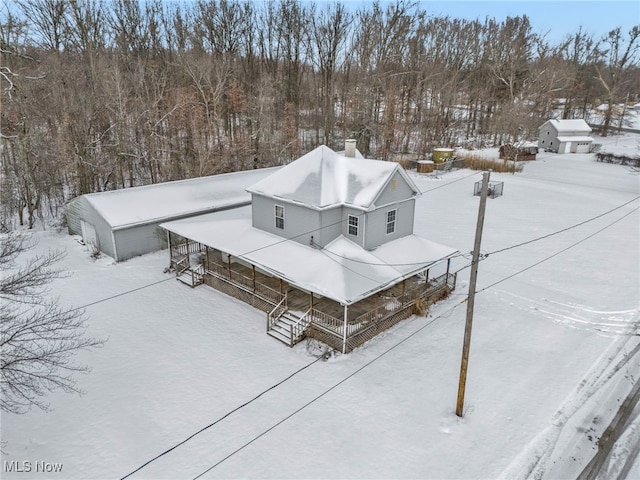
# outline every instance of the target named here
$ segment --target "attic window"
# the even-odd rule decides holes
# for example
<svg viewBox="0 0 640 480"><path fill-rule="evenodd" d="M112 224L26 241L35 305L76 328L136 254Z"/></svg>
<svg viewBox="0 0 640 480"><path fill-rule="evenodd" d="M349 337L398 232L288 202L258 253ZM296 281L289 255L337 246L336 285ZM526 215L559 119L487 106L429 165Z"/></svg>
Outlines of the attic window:
<svg viewBox="0 0 640 480"><path fill-rule="evenodd" d="M348 218L348 233L349 235L358 236L358 224L359 220L357 216L349 215Z"/></svg>
<svg viewBox="0 0 640 480"><path fill-rule="evenodd" d="M395 178L393 178L390 183L390 186L392 190L395 190L397 187L397 179Z"/></svg>
<svg viewBox="0 0 640 480"><path fill-rule="evenodd" d="M279 205L275 205L275 224L276 228L280 229L284 229L284 217L285 219L284 207Z"/></svg>
<svg viewBox="0 0 640 480"><path fill-rule="evenodd" d="M396 220L396 216L397 210L395 209L387 212L387 217L386 232L387 234L391 234L395 232Z"/></svg>

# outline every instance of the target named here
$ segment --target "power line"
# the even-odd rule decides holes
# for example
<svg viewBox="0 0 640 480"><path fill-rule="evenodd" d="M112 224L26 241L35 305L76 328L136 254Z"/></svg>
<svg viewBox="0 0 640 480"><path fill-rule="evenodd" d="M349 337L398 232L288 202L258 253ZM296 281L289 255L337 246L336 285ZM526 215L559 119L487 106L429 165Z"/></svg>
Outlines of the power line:
<svg viewBox="0 0 640 480"><path fill-rule="evenodd" d="M263 391L248 401L235 408L213 422L197 431L178 443L154 457L121 478L123 480L134 474L158 459L179 447L206 430L214 426L234 413L254 402L265 394L281 385L299 373L313 365L324 357L318 357L317 359L297 370L284 379Z"/></svg>
<svg viewBox="0 0 640 480"><path fill-rule="evenodd" d="M103 302L123 296L146 288L171 280L175 279L175 277L171 277L148 284L125 291L93 302L84 305L79 307L74 307L69 310L70 312L83 309Z"/></svg>
<svg viewBox="0 0 640 480"><path fill-rule="evenodd" d="M239 254L244 256L282 243L315 233L323 229L335 226L347 222L348 218L329 224L289 237L283 239L267 245L262 246L252 250ZM469 175L425 191L420 191L421 195L450 185L470 177L480 174L480 172L475 172ZM363 216L366 212L364 211L356 215L359 218Z"/></svg>
<svg viewBox="0 0 640 480"><path fill-rule="evenodd" d="M425 268L429 267L438 263L448 258L452 259L467 255L467 253L458 253L452 256L445 256L427 263L421 262L395 263L375 262L371 262L363 260L356 259L344 256L332 251L325 248L320 249L336 257L351 261L355 263L359 263L372 266L389 266L393 267L423 265L425 265Z"/></svg>
<svg viewBox="0 0 640 480"><path fill-rule="evenodd" d="M475 172L471 174L457 179L447 183L438 186L424 191L419 192L422 194L425 194L433 191L450 185L460 181L482 173L483 172Z"/></svg>
<svg viewBox="0 0 640 480"><path fill-rule="evenodd" d="M532 243L559 234L590 222L607 215L626 206L640 198L640 196L627 202L586 220L549 234L484 254L482 260L489 256ZM141 290L173 279L175 277L171 277L148 284L107 297L84 305L79 307L74 307L69 311L76 311ZM368 264L374 266L381 266L385 265L394 266L407 266L420 264L418 262L414 263L398 264L375 263L354 259L348 258L327 250L331 255L337 256L358 263ZM288 238L261 248L265 248L294 239L300 236L308 234L318 230L318 229L289 238ZM460 253L449 258L455 258L467 255L466 253ZM456 271L456 273L470 266L470 264ZM330 226L345 222L343 220L328 226ZM253 251L242 254L245 255ZM437 261L431 263L427 266L437 262ZM636 208L630 213L638 209Z"/></svg>
<svg viewBox="0 0 640 480"><path fill-rule="evenodd" d="M440 318L446 318L459 306L464 302L460 302L441 314L431 320L417 330L395 344L356 370L297 409L293 412L277 422L223 458L213 465L196 476L194 480L198 479L244 449L282 424L341 385L384 356L408 340L413 337Z"/></svg>
<svg viewBox="0 0 640 480"><path fill-rule="evenodd" d="M433 323L438 319L448 317L458 307L467 301L468 294L465 298L415 331L346 377L264 431L247 442L193 479L199 478L259 439L301 411L329 393L393 350L398 347ZM196 432L177 444L148 461L122 478L123 480L140 470L161 457L176 449L204 431L212 427L229 416L253 402L265 394L281 385L310 366L318 362L321 358L306 365L271 387L265 390L247 402L237 407L215 421ZM475 292L480 293L496 285L530 269L564 252L589 239L624 219L640 208L636 208L602 228L564 249L511 275ZM470 264L458 269L456 273L470 266ZM601 216L611 212L605 212ZM146 287L140 287L135 291Z"/></svg>
<svg viewBox="0 0 640 480"><path fill-rule="evenodd" d="M567 231L583 225L593 221L609 214L622 208L639 199L639 196L625 203L611 209L603 213L578 223L562 229L543 236L539 237L517 244L507 247L488 253L484 254L484 258L490 255L503 252L512 249L526 245Z"/></svg>
<svg viewBox="0 0 640 480"><path fill-rule="evenodd" d="M455 309L467 301L468 295L463 299L451 308L440 315L434 318L423 326L368 362L346 377L305 404L241 446L195 477L194 480L198 479L265 435L330 392L338 387L373 363L381 358L417 334L437 320L448 314L450 315ZM504 278L474 293L478 294L492 287L532 268L568 250L589 239L624 219L639 209L640 207L636 207L631 211L602 228L564 249L511 275Z"/></svg>
<svg viewBox="0 0 640 480"><path fill-rule="evenodd" d="M75 311L80 310L138 291L173 279L176 277L172 277L131 289L81 306L70 309L70 311ZM299 234L295 236L286 238L268 245L246 252L240 255L245 255L289 241L294 240L299 237L314 233L322 229L334 226L345 222L348 220L345 219ZM478 174L479 173L474 173L469 175L426 191L420 193L424 194L436 189L441 188ZM414 265L419 263L410 263L406 264L383 264L386 265L393 266ZM454 258L466 255L461 253L450 258ZM363 216L366 212L358 213L358 217ZM367 263L361 261L349 259L355 262ZM334 255L340 256L332 252L330 252ZM378 264L371 263L371 265L376 265Z"/></svg>
<svg viewBox="0 0 640 480"><path fill-rule="evenodd" d="M640 209L640 207L636 207L631 211L600 229L584 238L553 254L543 259L496 282L480 290L476 291L476 293L482 292L492 287L524 272L538 265L547 261L552 258L580 244L619 222L636 211Z"/></svg>

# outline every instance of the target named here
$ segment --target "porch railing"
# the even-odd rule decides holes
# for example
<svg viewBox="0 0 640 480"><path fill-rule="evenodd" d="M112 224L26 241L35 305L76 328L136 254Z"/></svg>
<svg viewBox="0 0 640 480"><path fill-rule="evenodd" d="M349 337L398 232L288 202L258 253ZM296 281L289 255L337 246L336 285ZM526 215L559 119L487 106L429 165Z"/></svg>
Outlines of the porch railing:
<svg viewBox="0 0 640 480"><path fill-rule="evenodd" d="M290 345L293 345L299 341L302 337L306 329L311 322L311 313L314 308L309 308L295 324L291 325L290 330Z"/></svg>
<svg viewBox="0 0 640 480"><path fill-rule="evenodd" d="M276 324L278 319L283 313L287 311L288 307L287 302L287 296L285 295L282 299L271 311L267 313L267 331L270 331Z"/></svg>
<svg viewBox="0 0 640 480"><path fill-rule="evenodd" d="M198 242L190 242L186 243L182 243L177 245L171 245L171 257L175 257L187 255L187 254L204 252L206 250L206 246Z"/></svg>
<svg viewBox="0 0 640 480"><path fill-rule="evenodd" d="M214 261L205 261L205 268L208 273L214 274L219 278L241 287L251 292L261 296L275 305L281 302L285 294L273 289L254 279L241 274L229 267Z"/></svg>
<svg viewBox="0 0 640 480"><path fill-rule="evenodd" d="M407 290L401 295L382 298L378 306L355 318L347 319L345 336L345 318L338 318L312 307L305 312L298 322L290 326L290 337L292 344L304 335L305 329L312 327L321 332L323 337L331 340L330 345L342 345L346 336L349 350L363 343L376 331L380 331L411 315L414 302L419 298L428 302L437 301L443 292L453 290L456 285L456 273L446 273L428 281L428 283ZM263 311L267 312L267 330L272 329L281 315L288 310L287 294L276 290L266 285L254 277L244 275L233 268L233 264L228 264L208 258L203 263L193 268L189 268L188 254L205 252L207 247L195 241L171 246L172 263L177 269L191 275L192 285L201 284L205 278L208 284L255 306L256 302Z"/></svg>
<svg viewBox="0 0 640 480"><path fill-rule="evenodd" d="M411 315L413 305L417 298L428 302L437 300L443 292L454 289L456 282L456 274L445 274L430 280L429 285L411 289L402 296L386 298L384 303L364 314L352 319L348 319L346 337L348 348L350 350L363 343L374 335L386 328ZM322 340L336 348L341 347L344 337L344 319L339 319L313 308L310 315L310 325L321 332Z"/></svg>

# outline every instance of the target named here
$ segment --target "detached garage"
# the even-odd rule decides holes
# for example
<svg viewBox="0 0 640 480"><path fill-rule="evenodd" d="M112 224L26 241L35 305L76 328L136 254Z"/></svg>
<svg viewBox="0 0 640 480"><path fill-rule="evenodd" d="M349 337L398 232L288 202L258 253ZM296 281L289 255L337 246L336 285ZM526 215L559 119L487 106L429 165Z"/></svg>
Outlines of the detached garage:
<svg viewBox="0 0 640 480"><path fill-rule="evenodd" d="M159 227L159 223L238 207L250 204L251 196L245 189L266 177L281 167L273 167L218 175L105 192L83 195L70 201L65 209L69 234L80 235L86 244L118 261L123 261L133 257L166 248L166 234Z"/></svg>
<svg viewBox="0 0 640 480"><path fill-rule="evenodd" d="M549 150L558 153L590 153L593 139L590 135L592 129L583 119L561 120L551 119L539 127L539 133L538 148L545 150Z"/></svg>

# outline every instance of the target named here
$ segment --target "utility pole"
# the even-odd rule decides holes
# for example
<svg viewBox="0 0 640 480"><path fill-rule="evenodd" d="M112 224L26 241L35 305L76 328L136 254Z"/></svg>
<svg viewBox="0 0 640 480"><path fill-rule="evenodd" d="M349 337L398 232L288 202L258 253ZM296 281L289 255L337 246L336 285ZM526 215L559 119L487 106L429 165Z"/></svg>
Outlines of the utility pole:
<svg viewBox="0 0 640 480"><path fill-rule="evenodd" d="M482 234L490 172L483 172L482 186L477 223L473 254L467 303L467 308L463 347L456 410L456 414L459 418L463 416L464 399L471 337L474 305L476 284Z"/></svg>

